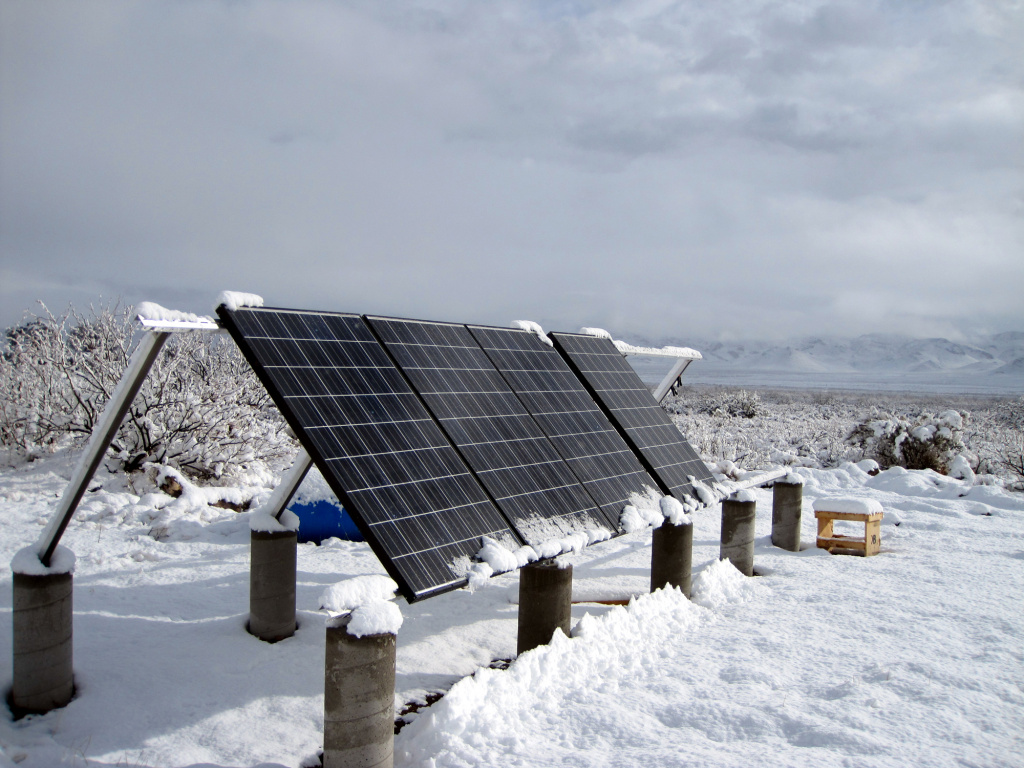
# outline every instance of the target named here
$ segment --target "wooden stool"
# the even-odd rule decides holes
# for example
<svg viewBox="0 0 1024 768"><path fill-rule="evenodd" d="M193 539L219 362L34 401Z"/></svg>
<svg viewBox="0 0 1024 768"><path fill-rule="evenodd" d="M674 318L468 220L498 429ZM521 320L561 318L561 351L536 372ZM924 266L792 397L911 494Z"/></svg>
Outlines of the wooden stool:
<svg viewBox="0 0 1024 768"><path fill-rule="evenodd" d="M873 500L841 498L815 500L813 507L815 516L818 522L817 547L825 549L832 553L843 550L866 556L876 555L879 551L881 539L880 524L883 514L882 505ZM838 535L833 532L834 520L862 522L866 525L864 537Z"/></svg>

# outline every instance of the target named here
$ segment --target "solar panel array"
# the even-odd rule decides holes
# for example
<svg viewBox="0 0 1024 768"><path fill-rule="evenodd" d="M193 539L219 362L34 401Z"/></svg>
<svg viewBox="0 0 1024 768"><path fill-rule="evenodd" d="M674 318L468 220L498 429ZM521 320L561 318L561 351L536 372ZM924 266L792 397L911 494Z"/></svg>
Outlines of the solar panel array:
<svg viewBox="0 0 1024 768"><path fill-rule="evenodd" d="M415 600L465 584L467 578L452 564L460 558L475 556L485 535L517 545L519 540L360 316L272 309L228 309L222 306L217 310L238 345L332 489L360 527L374 551L409 600Z"/></svg>
<svg viewBox="0 0 1024 768"><path fill-rule="evenodd" d="M610 529L618 532L621 512L633 493L645 493L647 489L659 487L559 354L532 333L524 330L468 326L474 337L537 422L570 468L598 504Z"/></svg>
<svg viewBox="0 0 1024 768"><path fill-rule="evenodd" d="M521 536L532 545L570 533L608 526L608 522L524 406L464 325L368 316L367 321L471 469Z"/></svg>
<svg viewBox="0 0 1024 768"><path fill-rule="evenodd" d="M609 339L577 334L551 333L554 343L604 410L643 459L650 473L658 479L663 491L683 501L694 493L688 477L693 475L698 481L710 483L713 479L704 462L683 436L630 365Z"/></svg>
<svg viewBox="0 0 1024 768"><path fill-rule="evenodd" d="M679 496L691 490L686 475L710 479L704 465L609 340L571 334L554 334L559 352L528 331L345 314L262 308L221 308L217 312L286 419L407 599L420 599L466 584L466 570L486 535L513 547L599 527L618 533L620 513L632 496L660 488Z"/></svg>

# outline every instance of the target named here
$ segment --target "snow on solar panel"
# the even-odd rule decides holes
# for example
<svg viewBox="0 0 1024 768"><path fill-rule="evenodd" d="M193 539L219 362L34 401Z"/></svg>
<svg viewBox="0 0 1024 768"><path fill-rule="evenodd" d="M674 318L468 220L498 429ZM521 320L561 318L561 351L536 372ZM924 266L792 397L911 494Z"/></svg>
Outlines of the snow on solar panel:
<svg viewBox="0 0 1024 768"><path fill-rule="evenodd" d="M465 585L468 560L480 550L482 536L490 536L515 548L520 542L360 316L277 309L228 309L222 306L217 311L286 419L383 564L410 601Z"/></svg>
<svg viewBox="0 0 1024 768"><path fill-rule="evenodd" d="M589 495L464 325L368 316L367 321L471 469L521 536L530 544L537 544L569 534L609 527Z"/></svg>
<svg viewBox="0 0 1024 768"><path fill-rule="evenodd" d="M659 487L557 351L542 342L533 333L522 330L468 326L474 337L549 438L556 449L598 504L612 530L618 531L621 513L633 493L644 494Z"/></svg>
<svg viewBox="0 0 1024 768"><path fill-rule="evenodd" d="M609 339L577 334L551 333L550 337L597 401L643 459L648 470L659 482L663 491L683 501L694 493L688 476L710 484L713 478L698 454L685 439L630 365Z"/></svg>

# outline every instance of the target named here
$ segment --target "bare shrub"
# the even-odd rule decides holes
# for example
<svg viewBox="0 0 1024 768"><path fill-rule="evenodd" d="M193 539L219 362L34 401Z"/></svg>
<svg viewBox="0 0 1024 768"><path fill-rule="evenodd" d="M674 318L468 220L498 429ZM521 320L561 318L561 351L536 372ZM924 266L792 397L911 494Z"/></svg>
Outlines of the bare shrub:
<svg viewBox="0 0 1024 768"><path fill-rule="evenodd" d="M182 333L169 338L114 439L109 452L125 471L134 471L151 462L176 467L195 478L210 479L257 462L274 463L294 453L294 441L286 435L283 421L260 382L232 343L216 334ZM81 313L71 308L58 317L47 310L5 333L5 344L0 353L0 438L4 446L20 450L28 458L69 442L82 442L90 435L135 348L133 316L128 308L109 305Z"/></svg>
<svg viewBox="0 0 1024 768"><path fill-rule="evenodd" d="M755 418L762 410L761 396L755 391L751 392L744 390L732 390L721 388L702 390L692 397L681 396L669 401L666 407L670 412L681 413L694 413L717 417L732 417ZM685 408L680 405L685 402Z"/></svg>

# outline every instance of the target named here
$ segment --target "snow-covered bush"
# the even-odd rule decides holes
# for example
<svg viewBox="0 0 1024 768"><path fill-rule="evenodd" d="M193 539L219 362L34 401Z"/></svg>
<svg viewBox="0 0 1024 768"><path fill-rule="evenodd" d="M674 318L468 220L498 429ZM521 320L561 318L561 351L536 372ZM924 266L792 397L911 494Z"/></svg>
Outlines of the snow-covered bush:
<svg viewBox="0 0 1024 768"><path fill-rule="evenodd" d="M756 392L752 392L742 389L737 391L723 388L701 390L696 396L685 401L687 406L685 411L679 409L679 403L684 401L680 398L670 401L667 406L671 412L676 408L674 412L681 413L685 412L716 416L741 417L750 419L755 417L762 412L761 396Z"/></svg>
<svg viewBox="0 0 1024 768"><path fill-rule="evenodd" d="M110 454L127 471L135 471L147 463L169 464L196 478L213 478L256 462L275 463L295 453L294 441L285 434L284 423L256 376L231 342L217 334L185 333L173 335L164 347L112 443ZM72 441L87 439L120 378L135 347L133 315L130 309L109 305L83 313L70 309L58 317L46 310L19 326L7 329L0 353L0 443L29 457Z"/></svg>
<svg viewBox="0 0 1024 768"><path fill-rule="evenodd" d="M732 417L720 410L716 415L707 414L702 404L714 398L721 403L725 387L690 385L667 399L665 406L675 423L707 462L732 461L747 470L776 465L830 467L865 458L863 446L847 441L850 435L871 421L902 420L911 430L927 419L926 414L943 413L952 409L960 412L963 427L951 431L963 448L954 439L948 472L970 478L962 463L976 475L976 481L1024 490L1024 478L1014 469L1024 458L1024 427L1018 426L1024 416L1024 401L1018 398L899 393L866 393L816 390L768 389L758 391L760 414L750 419ZM903 460L912 459L917 447L913 441L907 445L901 443ZM952 461L958 456L964 457L955 472Z"/></svg>
<svg viewBox="0 0 1024 768"><path fill-rule="evenodd" d="M936 416L923 413L914 420L896 416L862 422L850 434L849 443L860 451L862 457L875 460L884 468L899 466L909 469L931 469L944 474L948 472L951 462L967 450L961 435L967 414L952 410L948 410Z"/></svg>

